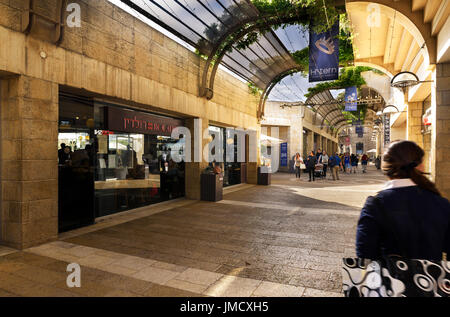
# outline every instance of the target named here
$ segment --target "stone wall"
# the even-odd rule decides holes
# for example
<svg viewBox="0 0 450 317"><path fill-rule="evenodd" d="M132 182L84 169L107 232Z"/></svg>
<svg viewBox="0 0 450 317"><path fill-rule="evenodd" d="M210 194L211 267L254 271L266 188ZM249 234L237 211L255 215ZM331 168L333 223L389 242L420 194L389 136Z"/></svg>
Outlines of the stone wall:
<svg viewBox="0 0 450 317"><path fill-rule="evenodd" d="M58 86L54 83L24 76L17 76L1 81L1 111L0 115L2 132L1 142L2 198L2 229L1 241L5 244L17 248L23 248L57 238L57 228L58 230L57 183L58 171L57 164L58 112Z"/></svg>
<svg viewBox="0 0 450 317"><path fill-rule="evenodd" d="M1 120L2 126L1 149L1 184L2 190L1 243L17 248L24 248L57 238L57 151L58 121L58 89L69 88L115 102L119 102L140 109L178 116L185 119L201 118L205 128L208 123L223 126L232 126L259 130L259 125L256 117L258 98L250 94L246 83L219 69L215 82L215 95L211 101L198 97L199 84L203 61L196 54L105 0L72 0L81 6L81 28L65 27L61 45L52 44L46 31L25 35L21 29L24 10L28 0L0 0L0 44ZM197 199L201 196L198 187L199 174L204 165L194 164L187 166L187 197ZM53 16L56 0L40 0L37 10L42 14ZM256 164L248 164L249 182L256 182Z"/></svg>
<svg viewBox="0 0 450 317"><path fill-rule="evenodd" d="M436 90L432 89L432 102L433 118L431 144L431 148L435 150L435 155L431 154L431 167L435 182L438 188L447 199L450 199L450 63L444 63L440 64L437 64L434 76Z"/></svg>
<svg viewBox="0 0 450 317"><path fill-rule="evenodd" d="M256 125L257 98L249 93L247 85L220 69L216 81L214 98L210 101L197 97L202 63L200 58L194 53L105 0L76 0L81 7L81 28L65 28L61 46L56 46L19 32L20 8L24 6L25 1L0 1L0 40L10 45L0 48L0 69L17 74L24 74L71 87L80 88L96 93L138 103L141 108L175 112L181 115L204 117L223 124L245 127ZM41 58L41 52L45 52L46 58ZM40 0L44 3L52 0Z"/></svg>
<svg viewBox="0 0 450 317"><path fill-rule="evenodd" d="M309 152L314 149L314 135L318 136L319 141L317 145L318 148L324 148L324 144L329 145L330 149L337 148L336 144L337 140L331 133L327 132L326 128L322 129L314 124L314 112L308 108L299 106L285 107L280 106L286 103L274 102L267 102L265 110L265 118L261 123L262 125L267 127L272 126L285 127L283 126L289 127L287 142L288 142L288 156L290 160L298 151L303 156L310 153ZM307 143L306 147L308 153L302 153L304 152L303 129L307 129Z"/></svg>

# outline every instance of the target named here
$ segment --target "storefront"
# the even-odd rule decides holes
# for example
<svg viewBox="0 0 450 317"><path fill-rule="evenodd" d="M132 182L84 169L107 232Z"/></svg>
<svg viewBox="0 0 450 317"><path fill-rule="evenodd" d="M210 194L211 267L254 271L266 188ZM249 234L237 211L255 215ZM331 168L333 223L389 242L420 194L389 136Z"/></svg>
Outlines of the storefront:
<svg viewBox="0 0 450 317"><path fill-rule="evenodd" d="M183 120L134 110L92 99L60 93L59 132L58 139L60 148L58 153L59 159L59 230L64 231L93 223L96 218L185 196L185 161L177 162L171 157L183 155L185 148L184 138L172 139L171 135L173 128L184 125Z"/></svg>
<svg viewBox="0 0 450 317"><path fill-rule="evenodd" d="M245 162L239 162L238 157L238 135L225 128L214 126L209 126L209 133L213 141L216 138L220 139L217 144L221 144L223 149L216 149L211 143L211 149L210 147L211 154L215 155L217 150L221 151L220 156L221 159L216 160L220 165L224 175L223 186L226 187L239 184L246 181L245 176L247 175L245 170L246 166ZM213 162L209 163L212 167ZM244 137L243 143L246 142ZM245 145L243 147L245 150Z"/></svg>

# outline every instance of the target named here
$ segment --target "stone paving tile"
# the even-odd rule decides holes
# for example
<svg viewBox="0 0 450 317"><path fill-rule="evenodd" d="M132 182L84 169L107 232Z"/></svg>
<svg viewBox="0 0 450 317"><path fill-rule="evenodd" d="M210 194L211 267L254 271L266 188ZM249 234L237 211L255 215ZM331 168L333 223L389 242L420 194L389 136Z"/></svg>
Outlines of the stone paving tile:
<svg viewBox="0 0 450 317"><path fill-rule="evenodd" d="M336 292L332 292L315 289L310 288L306 288L303 294L303 297L344 297L343 293Z"/></svg>
<svg viewBox="0 0 450 317"><path fill-rule="evenodd" d="M162 269L169 271L181 273L181 272L185 272L188 268L186 267L173 264L164 262L156 261L150 266L152 267Z"/></svg>
<svg viewBox="0 0 450 317"><path fill-rule="evenodd" d="M189 282L184 280L180 280L175 278L167 282L165 285L171 287L184 290L198 294L201 294L206 291L206 289L210 286L208 285L202 285L194 283Z"/></svg>
<svg viewBox="0 0 450 317"><path fill-rule="evenodd" d="M88 265L104 268L111 264L106 258L116 259L113 268L120 267L126 269L114 271L126 275L138 270L135 275L148 281L171 284L168 288L151 287L155 293L161 294L172 289L183 288L198 294L202 291L194 279L179 279L176 275L187 268L218 273L245 280L269 282L307 288L306 295L318 295L320 291L339 291L341 258L353 254L357 218L359 214L358 204L362 204L365 196L373 189L379 188L382 178L371 172L370 180L360 175L342 176L348 180L337 183L327 181L310 184L297 182L288 174L273 175L273 187L254 186L225 194L226 204L196 202L178 206L150 216L116 224L112 226L105 225L101 230L68 238L67 242L104 250L93 254L99 257ZM145 267L146 262L133 264L129 259L120 265L118 254L156 261L152 263L152 267ZM63 253L91 258L81 250L90 250L81 248L73 252L68 251ZM335 201L324 201L329 195L331 185L336 190ZM350 200L340 203L339 196L348 196ZM61 247L69 248L70 244L61 243ZM369 189L358 194L360 188ZM56 267L60 265L55 262L49 264ZM256 205L267 202L266 206ZM230 282L232 288L237 283Z"/></svg>
<svg viewBox="0 0 450 317"><path fill-rule="evenodd" d="M287 285L283 284L268 282L262 282L258 287L253 293L252 296L265 297L301 297L304 292L305 288L301 287Z"/></svg>
<svg viewBox="0 0 450 317"><path fill-rule="evenodd" d="M308 288L318 289L328 291L339 291L340 285L337 285L336 280L332 280L331 273L327 272L310 270L304 270L303 272L295 275L289 282L290 285L301 286Z"/></svg>
<svg viewBox="0 0 450 317"><path fill-rule="evenodd" d="M134 269L138 271L142 269L150 266L156 262L154 260L144 259L138 257L123 255L121 255L121 258L116 261L112 263L115 265L120 266L131 269Z"/></svg>
<svg viewBox="0 0 450 317"><path fill-rule="evenodd" d="M104 297L142 297L141 295L131 292L120 290L115 289L105 294Z"/></svg>
<svg viewBox="0 0 450 317"><path fill-rule="evenodd" d="M18 296L14 294L4 290L0 289L0 297L16 297Z"/></svg>
<svg viewBox="0 0 450 317"><path fill-rule="evenodd" d="M111 264L116 260L109 257L97 255L98 254L91 254L91 255L84 257L78 259L77 263L81 265L92 267L103 267L107 265Z"/></svg>
<svg viewBox="0 0 450 317"><path fill-rule="evenodd" d="M208 288L203 294L210 296L231 297L250 297L253 293L261 283L262 281L233 276L225 276L219 280Z"/></svg>
<svg viewBox="0 0 450 317"><path fill-rule="evenodd" d="M197 293L178 289L172 287L159 285L155 285L143 294L145 295L143 296L156 297L203 297L202 295Z"/></svg>
<svg viewBox="0 0 450 317"><path fill-rule="evenodd" d="M143 294L149 290L155 284L145 281L126 276L114 274L109 276L106 278L100 281L100 283L106 286L114 288L121 291L130 292L143 296Z"/></svg>
<svg viewBox="0 0 450 317"><path fill-rule="evenodd" d="M188 282L202 285L209 286L224 276L222 274L211 272L190 268L189 268L177 276L176 279L179 280L187 281Z"/></svg>
<svg viewBox="0 0 450 317"><path fill-rule="evenodd" d="M161 269L153 267L149 267L143 269L132 275L132 277L133 277L146 281L158 284L163 285L167 282L175 278L180 274L179 272L169 271L170 270Z"/></svg>
<svg viewBox="0 0 450 317"><path fill-rule="evenodd" d="M67 273L60 272L56 272L51 270L45 269L41 267L39 270L36 270L36 266L29 265L19 270L14 272L14 275L22 277L35 282L44 284L49 285L53 285L61 281L66 281L67 277Z"/></svg>

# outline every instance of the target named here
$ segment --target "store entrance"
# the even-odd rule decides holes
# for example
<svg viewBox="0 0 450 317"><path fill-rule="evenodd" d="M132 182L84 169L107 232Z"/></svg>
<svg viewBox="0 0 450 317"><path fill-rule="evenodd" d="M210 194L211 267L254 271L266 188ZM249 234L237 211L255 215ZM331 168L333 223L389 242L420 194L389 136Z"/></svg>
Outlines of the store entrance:
<svg viewBox="0 0 450 317"><path fill-rule="evenodd" d="M171 135L174 128L184 125L183 120L133 110L94 99L60 92L59 143L59 231L61 232L92 224L97 218L185 196L185 164L184 159L185 139L182 135L175 139Z"/></svg>
<svg viewBox="0 0 450 317"><path fill-rule="evenodd" d="M210 126L209 131L212 138L219 136L223 144L223 159L221 165L224 174L223 187L226 187L239 184L246 181L246 166L245 162L238 162L238 136L230 131L224 128L214 126ZM242 148L245 152L245 143ZM232 154L227 152L232 149ZM215 149L211 150L215 153ZM244 143L246 140L244 137ZM229 158L233 158L230 161ZM209 164L212 166L212 163Z"/></svg>
<svg viewBox="0 0 450 317"><path fill-rule="evenodd" d="M75 100L60 95L59 120L59 129L58 142L59 146L58 155L58 212L59 232L63 232L94 223L94 170L93 161L95 149L91 146L91 140L93 136L94 117L93 106L89 101L83 99Z"/></svg>

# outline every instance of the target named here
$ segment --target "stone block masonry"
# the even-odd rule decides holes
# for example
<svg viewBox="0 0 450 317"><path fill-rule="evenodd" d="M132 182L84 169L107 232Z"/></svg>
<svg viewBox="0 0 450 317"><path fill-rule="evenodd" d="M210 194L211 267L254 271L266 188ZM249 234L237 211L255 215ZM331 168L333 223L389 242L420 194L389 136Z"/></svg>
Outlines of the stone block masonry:
<svg viewBox="0 0 450 317"><path fill-rule="evenodd" d="M61 45L55 45L41 36L24 34L21 29L23 14L28 1L0 1L0 23L1 151L0 177L1 181L0 243L20 249L56 239L58 235L58 169L57 165L58 113L58 91L63 88L131 106L137 109L170 115L189 120L200 117L204 122L222 126L258 130L257 112L258 98L250 94L247 85L220 69L217 74L214 97L211 101L198 97L198 90L203 61L194 53L112 4L106 0L73 0L81 9L81 27L64 27ZM195 199L199 194L198 179L203 166L193 164L186 169L187 178L186 185L188 196ZM39 0L39 12L50 15L54 14L55 0ZM250 182L256 178L256 166L251 165L248 169Z"/></svg>
<svg viewBox="0 0 450 317"><path fill-rule="evenodd" d="M0 83L1 110L0 114L2 131L1 136L1 175L2 205L1 216L2 223L1 237L2 243L15 248L25 248L32 245L56 239L58 223L57 195L57 149L55 145L57 141L58 121L58 84L25 76L16 76L8 79L3 79Z"/></svg>

